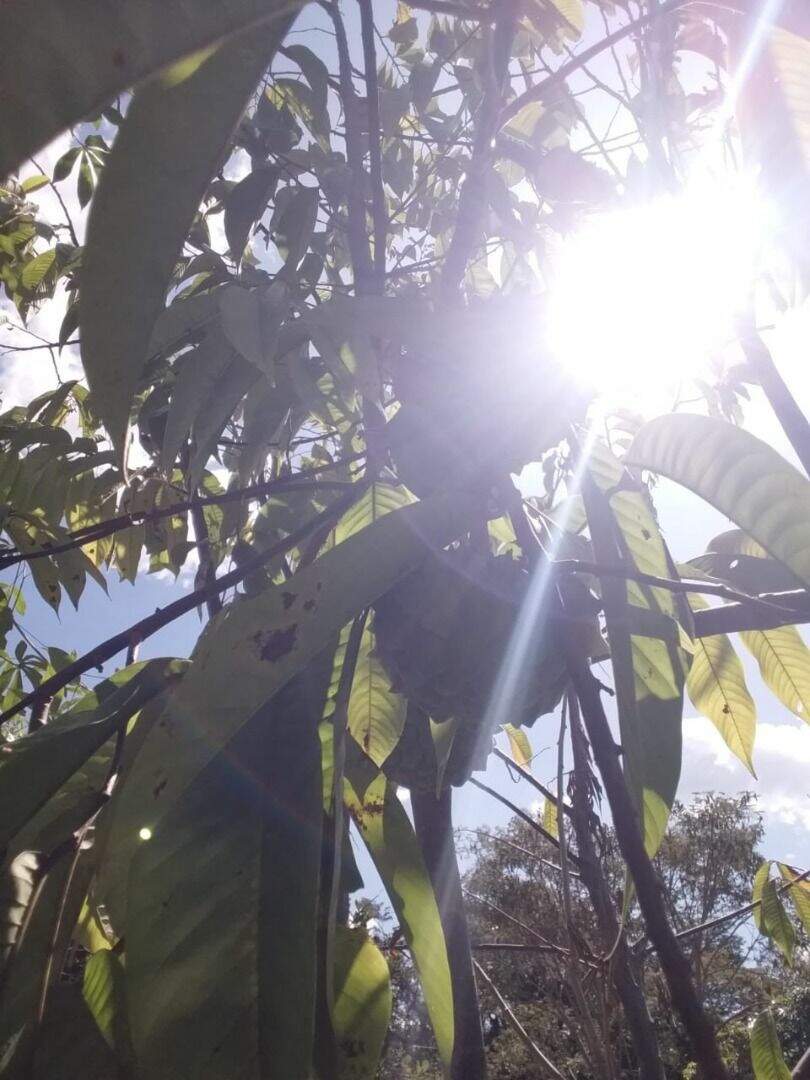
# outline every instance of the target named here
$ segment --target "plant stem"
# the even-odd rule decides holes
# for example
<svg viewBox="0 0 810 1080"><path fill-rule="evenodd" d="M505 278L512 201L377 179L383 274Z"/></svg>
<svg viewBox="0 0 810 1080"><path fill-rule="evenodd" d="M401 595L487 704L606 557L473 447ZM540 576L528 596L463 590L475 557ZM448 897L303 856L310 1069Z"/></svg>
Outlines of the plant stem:
<svg viewBox="0 0 810 1080"><path fill-rule="evenodd" d="M592 814L589 796L589 775L587 742L581 724L578 703L574 695L569 695L572 752L574 765L574 783L572 793L572 814L580 865L580 876L588 891L605 948L612 949L610 964L611 977L622 1006L639 1068L639 1080L665 1080L655 1029L651 1019L639 977L633 970L632 956L616 914L608 885L598 858L590 825Z"/></svg>
<svg viewBox="0 0 810 1080"><path fill-rule="evenodd" d="M693 1055L703 1080L731 1080L718 1049L715 1031L696 993L689 964L667 919L659 881L645 849L636 814L621 768L600 695L600 688L570 632L564 632L563 641L569 672L581 709L587 732L611 808L617 838L621 852L631 874L650 938L657 952L673 1003L689 1038Z"/></svg>

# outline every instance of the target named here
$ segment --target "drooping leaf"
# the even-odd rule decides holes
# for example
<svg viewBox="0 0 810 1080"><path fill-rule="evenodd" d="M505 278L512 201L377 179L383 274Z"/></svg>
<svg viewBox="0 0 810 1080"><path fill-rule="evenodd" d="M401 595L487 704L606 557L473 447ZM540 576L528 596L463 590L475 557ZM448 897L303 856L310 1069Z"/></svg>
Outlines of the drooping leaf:
<svg viewBox="0 0 810 1080"><path fill-rule="evenodd" d="M763 932L774 942L782 953L788 964L792 963L796 942L795 930L784 906L781 895L777 888L775 881L769 878L762 887L761 900L761 919Z"/></svg>
<svg viewBox="0 0 810 1080"><path fill-rule="evenodd" d="M224 227L229 249L233 258L238 261L242 257L251 227L261 218L271 199L279 179L279 171L277 167L268 163L260 163L229 192L224 202Z"/></svg>
<svg viewBox="0 0 810 1080"><path fill-rule="evenodd" d="M165 717L152 728L112 811L112 841L109 849L125 867L143 826L156 831L160 820L191 782L239 730L261 704L276 693L322 651L353 617L420 563L430 546L447 544L463 530L469 511L466 497L432 499L393 512L331 550L279 586L233 604L209 622L192 655L192 666L167 704Z"/></svg>
<svg viewBox="0 0 810 1080"><path fill-rule="evenodd" d="M338 925L335 929L335 999L332 1018L337 1044L340 1080L373 1080L376 1075L392 1011L392 997L389 968L385 957L362 927L351 928Z"/></svg>
<svg viewBox="0 0 810 1080"><path fill-rule="evenodd" d="M38 851L23 851L0 869L0 973L16 943L38 880L42 870L43 857Z"/></svg>
<svg viewBox="0 0 810 1080"><path fill-rule="evenodd" d="M793 625L766 631L748 631L740 633L741 640L757 660L763 679L781 702L792 712L806 722L810 724L810 653L797 629Z"/></svg>
<svg viewBox="0 0 810 1080"><path fill-rule="evenodd" d="M503 729L507 736L511 755L518 764L525 768L530 768L532 757L532 751L530 742L526 733L523 729L510 724L504 724Z"/></svg>
<svg viewBox="0 0 810 1080"><path fill-rule="evenodd" d="M687 692L695 707L713 723L729 748L755 777L752 755L756 730L756 706L747 688L743 666L727 635L716 635L695 640L693 656L686 683ZM709 606L701 597L694 595L690 597L690 605L695 609Z"/></svg>
<svg viewBox="0 0 810 1080"><path fill-rule="evenodd" d="M772 1013L768 1010L758 1015L749 1031L751 1057L755 1080L790 1080L791 1073L784 1060Z"/></svg>
<svg viewBox="0 0 810 1080"><path fill-rule="evenodd" d="M624 765L630 789L642 817L646 849L652 856L660 845L679 782L681 765L683 692L687 662L683 626L690 614L669 590L603 578L601 583L618 706ZM620 559L641 572L667 578L678 575L650 506L648 494L631 478L604 444L597 440L590 445L588 467L594 484L584 492L591 540L597 561L610 565Z"/></svg>
<svg viewBox="0 0 810 1080"><path fill-rule="evenodd" d="M771 864L771 860L765 860L759 867L755 875L752 888L752 901L755 905L753 913L754 921L757 928L760 932L764 932L764 920L762 910L762 897L765 886L769 879Z"/></svg>
<svg viewBox="0 0 810 1080"><path fill-rule="evenodd" d="M806 933L810 934L810 881L806 878L799 880L800 874L798 870L783 863L778 863L779 869L785 883L797 882L787 893L792 902Z"/></svg>
<svg viewBox="0 0 810 1080"><path fill-rule="evenodd" d="M396 794L396 787L381 774L359 793L349 780L345 782L346 803L382 879L417 968L440 1055L447 1068L452 1057L454 1025L452 990L445 942L438 909L433 891L410 820Z"/></svg>
<svg viewBox="0 0 810 1080"><path fill-rule="evenodd" d="M636 437L627 455L627 462L665 476L696 493L733 521L775 558L784 563L804 584L810 584L810 482L768 445L741 429L718 419L695 415L671 414L654 420L644 426Z"/></svg>
<svg viewBox="0 0 810 1080"><path fill-rule="evenodd" d="M206 334L198 348L185 354L176 361L177 374L167 413L161 457L164 467L169 468L173 465L178 451L185 441L200 411L216 391L219 380L231 361L231 352L221 333L216 331Z"/></svg>
<svg viewBox="0 0 810 1080"><path fill-rule="evenodd" d="M147 349L155 321L162 310L173 266L217 162L254 88L292 19L287 16L234 38L203 59L189 74L188 64L168 70L135 94L106 165L92 206L83 257L80 320L83 362L97 410L119 454L123 455L132 399L147 357Z"/></svg>
<svg viewBox="0 0 810 1080"><path fill-rule="evenodd" d="M542 821L543 827L554 837L558 837L558 808L556 802L546 798L544 799Z"/></svg>
<svg viewBox="0 0 810 1080"><path fill-rule="evenodd" d="M83 980L83 997L105 1041L119 1056L122 1063L131 1058L130 1038L126 1016L126 997L124 968L117 954L106 948L92 954L86 962Z"/></svg>
<svg viewBox="0 0 810 1080"><path fill-rule="evenodd" d="M4 747L0 760L0 848L4 848L15 834L111 735L163 687L172 675L172 660L153 660L129 666L114 674L43 728Z"/></svg>
<svg viewBox="0 0 810 1080"><path fill-rule="evenodd" d="M30 47L5 48L0 55L0 84L14 88L14 99L8 99L0 117L4 137L0 154L0 175L4 177L61 131L88 116L118 94L181 57L211 45L249 25L268 21L282 5L261 0L204 0L191 10L183 0L140 0L137 5L95 4L78 9L72 0L48 0L38 8L35 26L27 3L4 3L0 17L0 40L13 43L28 42ZM61 180L70 167L66 165L56 178ZM33 50L39 58L36 64L29 62Z"/></svg>
<svg viewBox="0 0 810 1080"><path fill-rule="evenodd" d="M375 651L376 642L373 628L366 626L359 648L348 706L348 730L370 759L380 768L397 744L404 728L407 706L406 698L391 689L391 680Z"/></svg>
<svg viewBox="0 0 810 1080"><path fill-rule="evenodd" d="M317 911L322 817L320 750L317 727L330 666L328 654L314 677L310 668L255 714L228 746L204 768L139 847L130 871L126 926L129 1015L135 1052L144 1074L155 1080L195 1076L224 1080L237 1076L259 1080L306 1080L310 1073L315 1011ZM151 792L144 792L143 821L149 821Z"/></svg>

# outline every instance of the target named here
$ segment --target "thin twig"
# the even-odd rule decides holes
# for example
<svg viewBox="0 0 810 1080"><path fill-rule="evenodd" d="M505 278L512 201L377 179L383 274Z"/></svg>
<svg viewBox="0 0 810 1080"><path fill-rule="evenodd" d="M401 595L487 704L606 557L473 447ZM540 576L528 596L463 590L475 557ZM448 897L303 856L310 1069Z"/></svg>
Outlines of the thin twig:
<svg viewBox="0 0 810 1080"><path fill-rule="evenodd" d="M374 34L374 17L371 0L359 0L368 114L369 158L369 171L371 183L372 215L374 238L373 248L375 291L381 295L384 287L386 268L387 215L382 173L380 112L379 105L379 92Z"/></svg>
<svg viewBox="0 0 810 1080"><path fill-rule="evenodd" d="M573 810L561 799L556 796L529 772L496 746L493 750L495 756L499 758L511 769L517 772L519 776L531 785L559 810L561 808L564 813L571 815Z"/></svg>
<svg viewBox="0 0 810 1080"><path fill-rule="evenodd" d="M241 566L218 578L212 583L197 589L106 640L43 682L0 716L0 726L41 699L51 697L70 682L95 667L101 666L120 651L128 647L134 636L144 640L206 601L210 595L219 594L238 584L249 574L303 542L316 529L338 518L362 493L366 485L362 482L351 486L355 489L338 499L308 522L263 552L259 552L242 562Z"/></svg>
<svg viewBox="0 0 810 1080"><path fill-rule="evenodd" d="M538 822L504 796L473 776L469 781L474 786L485 792L507 807L553 846L559 850L559 841ZM578 859L569 851L568 858L577 867Z"/></svg>
<svg viewBox="0 0 810 1080"><path fill-rule="evenodd" d="M511 1025L534 1057L551 1075L559 1080L565 1080L564 1076L537 1045L520 1022L515 1014L486 971L480 963L474 958L473 962L476 970L485 983L503 1011Z"/></svg>

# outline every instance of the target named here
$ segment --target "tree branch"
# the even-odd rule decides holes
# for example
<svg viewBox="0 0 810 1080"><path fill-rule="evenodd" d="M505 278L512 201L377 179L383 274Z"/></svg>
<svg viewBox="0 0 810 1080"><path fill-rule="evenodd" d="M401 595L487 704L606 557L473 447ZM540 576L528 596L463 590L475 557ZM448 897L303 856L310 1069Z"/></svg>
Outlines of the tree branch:
<svg viewBox="0 0 810 1080"><path fill-rule="evenodd" d="M527 813L512 803L509 799L474 777L470 777L469 783L485 792L507 807L553 846L559 851L559 843L557 839ZM579 859L569 851L568 858L575 866L579 866Z"/></svg>
<svg viewBox="0 0 810 1080"><path fill-rule="evenodd" d="M381 130L376 55L374 35L375 31L372 0L359 0L368 114L369 154L369 168L372 192L372 215L374 235L373 251L374 265L374 285L376 293L383 294L386 271L387 213L382 174L381 145Z"/></svg>
<svg viewBox="0 0 810 1080"><path fill-rule="evenodd" d="M542 101L550 92L558 87L595 57L651 23L688 5L691 0L664 0L657 8L626 24L582 52L509 103L502 111L497 126L502 126L510 120L527 104L534 101Z"/></svg>
<svg viewBox="0 0 810 1080"><path fill-rule="evenodd" d="M363 165L364 154L360 118L358 114L359 104L354 90L352 66L345 26L336 0L323 3L334 24L339 66L340 95L345 115L345 134L347 165L353 175L347 197L348 220L347 225L347 241L354 271L355 290L358 295L367 295L373 291L374 277L369 249L366 222L366 208L364 192L365 176Z"/></svg>
<svg viewBox="0 0 810 1080"><path fill-rule="evenodd" d="M565 1080L563 1075L537 1045L520 1022L484 968L478 961L473 961L476 970L485 983L503 1011L511 1025L529 1050L532 1055L550 1075L560 1080Z"/></svg>
<svg viewBox="0 0 810 1080"><path fill-rule="evenodd" d="M489 44L489 73L477 120L473 148L460 195L455 227L442 270L441 288L447 298L454 296L464 276L468 262L477 243L482 222L488 206L488 177L493 155L493 143L498 127L507 80L510 48L517 17L516 0L501 0L495 24Z"/></svg>
<svg viewBox="0 0 810 1080"><path fill-rule="evenodd" d="M550 802L556 805L558 812L561 808L566 815L572 816L572 808L556 796L527 770L520 765L495 745L492 752L511 769L532 786Z"/></svg>
<svg viewBox="0 0 810 1080"><path fill-rule="evenodd" d="M696 637L701 638L750 630L767 630L810 621L810 591L801 589L782 593L762 594L758 597L759 604L753 605L747 600L694 612L693 617ZM766 608L761 606L763 601L773 602L774 607Z"/></svg>
<svg viewBox="0 0 810 1080"><path fill-rule="evenodd" d="M0 570L5 570L17 564L55 555L81 547L136 524L152 522L207 506L220 505L288 491L336 491L345 490L352 485L353 481L320 481L309 484L298 479L329 470L365 455L360 454L343 461L306 471L287 478L280 478L211 496L198 497L149 511L126 513L73 531L68 534L70 539L60 544L46 545L26 553L3 554L0 558Z"/></svg>
<svg viewBox="0 0 810 1080"><path fill-rule="evenodd" d="M748 363L764 392L772 409L792 446L806 474L810 477L810 424L793 396L775 364L771 354L751 319L741 330L740 343Z"/></svg>
<svg viewBox="0 0 810 1080"><path fill-rule="evenodd" d="M241 566L168 605L103 642L46 680L0 716L0 726L27 708L51 697L70 682L95 667L99 667L121 650L127 648L134 638L142 641L208 600L210 596L217 595L238 584L249 574L300 544L316 529L340 516L359 496L367 485L363 481L352 486L354 490L338 499L314 518L265 551L246 559Z"/></svg>

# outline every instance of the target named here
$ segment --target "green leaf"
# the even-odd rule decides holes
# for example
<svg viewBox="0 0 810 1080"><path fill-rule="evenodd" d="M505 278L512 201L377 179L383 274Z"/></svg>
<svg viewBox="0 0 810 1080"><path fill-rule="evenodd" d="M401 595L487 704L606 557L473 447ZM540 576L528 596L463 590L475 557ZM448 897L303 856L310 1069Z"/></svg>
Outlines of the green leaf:
<svg viewBox="0 0 810 1080"><path fill-rule="evenodd" d="M272 229L274 241L285 263L285 269L291 272L295 271L306 253L316 222L318 206L318 188L301 188L296 191Z"/></svg>
<svg viewBox="0 0 810 1080"><path fill-rule="evenodd" d="M26 194L30 194L45 186L50 182L48 176L39 174L31 176L25 179L20 185L22 189Z"/></svg>
<svg viewBox="0 0 810 1080"><path fill-rule="evenodd" d="M797 629L793 625L766 631L747 631L740 634L741 640L757 660L763 679L784 706L805 722L810 723L810 653Z"/></svg>
<svg viewBox="0 0 810 1080"><path fill-rule="evenodd" d="M16 943L38 880L41 875L43 858L40 852L33 851L22 851L11 861L3 865L0 871L0 973Z"/></svg>
<svg viewBox="0 0 810 1080"><path fill-rule="evenodd" d="M741 429L721 420L696 415L673 414L652 420L639 431L627 455L628 463L668 477L697 494L734 522L776 559L782 562L805 584L810 584L810 482L768 445Z"/></svg>
<svg viewBox="0 0 810 1080"><path fill-rule="evenodd" d="M163 720L152 728L113 809L111 850L121 865L126 865L142 826L156 831L161 818L200 772L258 709L310 663L352 618L418 565L431 546L443 546L461 534L471 509L466 497L431 499L396 511L337 546L279 586L252 597L242 597L209 622L192 655L192 666L168 703Z"/></svg>
<svg viewBox="0 0 810 1080"><path fill-rule="evenodd" d="M167 415L161 454L161 460L164 470L172 467L179 450L184 444L200 412L216 395L220 378L231 363L232 353L220 331L216 329L205 335L201 343L197 348L182 355L176 362L176 377Z"/></svg>
<svg viewBox="0 0 810 1080"><path fill-rule="evenodd" d="M20 279L21 284L26 290L33 292L38 288L54 265L56 258L56 249L49 249L35 257L25 264Z"/></svg>
<svg viewBox="0 0 810 1080"><path fill-rule="evenodd" d="M406 698L392 690L390 678L375 652L376 642L373 630L367 626L364 631L359 648L348 708L348 729L360 747L377 766L381 767L398 743L404 727L407 708Z"/></svg>
<svg viewBox="0 0 810 1080"><path fill-rule="evenodd" d="M309 669L252 717L223 752L208 764L139 847L129 875L129 900L125 931L127 946L127 989L132 1037L140 1069L152 1080L174 1080L179 1077L231 1080L235 1076L265 1080L306 1080L310 1075L316 992L316 939L322 816L320 749L317 727L331 661L328 653L315 678ZM142 821L151 820L144 804Z"/></svg>
<svg viewBox="0 0 810 1080"><path fill-rule="evenodd" d="M768 937L772 939L782 953L788 964L792 963L796 942L796 934L792 923L787 913L774 881L769 878L763 885L761 896L761 919L763 931Z"/></svg>
<svg viewBox="0 0 810 1080"><path fill-rule="evenodd" d="M173 661L160 659L134 664L114 674L43 728L6 746L0 761L0 850L15 834L112 734L164 686L173 673Z"/></svg>
<svg viewBox="0 0 810 1080"><path fill-rule="evenodd" d="M123 457L133 396L147 358L147 351L154 324L163 307L174 264L224 147L291 20L288 16L267 26L241 34L201 60L189 74L187 65L167 71L136 93L101 176L90 216L83 257L80 323L82 358L97 412L106 426L116 451Z"/></svg>
<svg viewBox="0 0 810 1080"><path fill-rule="evenodd" d="M351 928L339 925L335 929L334 957L335 961L335 997L332 1020L337 1040L339 1060L338 1074L342 1080L375 1080L392 1011L392 994L388 964L383 954L362 928Z"/></svg>
<svg viewBox="0 0 810 1080"><path fill-rule="evenodd" d="M229 249L233 258L237 261L241 260L251 227L260 220L272 197L278 182L279 168L266 162L259 164L242 180L233 187L224 200L224 227Z"/></svg>
<svg viewBox="0 0 810 1080"><path fill-rule="evenodd" d="M411 823L396 793L396 786L390 783L380 774L360 793L349 781L345 781L346 803L380 875L418 970L426 1005L442 1060L448 1068L452 1057L454 1030L452 989L445 942L436 900Z"/></svg>
<svg viewBox="0 0 810 1080"><path fill-rule="evenodd" d="M806 932L810 935L810 881L806 878L796 883L787 893ZM779 870L785 883L796 881L800 876L800 871L783 863L778 863Z"/></svg>
<svg viewBox="0 0 810 1080"><path fill-rule="evenodd" d="M503 724L503 730L507 736L512 757L518 764L525 768L530 768L533 755L530 742L526 733L522 728L509 724Z"/></svg>
<svg viewBox="0 0 810 1080"><path fill-rule="evenodd" d="M403 485L376 480L363 495L339 520L334 531L334 543L340 544L390 513L415 502L414 496Z"/></svg>
<svg viewBox="0 0 810 1080"><path fill-rule="evenodd" d="M126 1016L126 997L124 968L117 955L106 948L91 955L86 962L83 980L83 997L105 1041L124 1061L131 1056L130 1038Z"/></svg>
<svg viewBox="0 0 810 1080"><path fill-rule="evenodd" d="M669 590L603 579L600 584L603 596L619 714L621 741L629 787L642 816L646 849L653 855L661 842L679 782L681 765L683 695L686 661L682 624L690 615ZM597 561L609 565L621 559L642 572L666 578L678 575L654 517L647 493L640 489L605 445L597 440L590 446L588 467L595 484L585 494L591 539Z"/></svg>
<svg viewBox="0 0 810 1080"><path fill-rule="evenodd" d="M220 307L223 333L233 348L273 381L274 375L274 364L281 324L289 309L287 290L280 284L271 287L262 296L259 292L235 288L220 291Z"/></svg>
<svg viewBox="0 0 810 1080"><path fill-rule="evenodd" d="M247 27L270 20L283 5L265 0L202 0L190 9L185 0L141 0L135 5L89 5L78 10L73 0L44 0L37 12L38 30L32 26L30 9L24 4L4 4L0 10L0 40L18 45L0 51L0 85L14 88L14 100L7 99L0 114L3 138L0 154L0 176L7 175L60 132L92 114L111 99L176 60ZM259 26L251 31L257 38L264 32ZM34 52L39 60L30 62Z"/></svg>
<svg viewBox="0 0 810 1080"><path fill-rule="evenodd" d="M723 634L694 640L695 650L687 678L686 686L689 697L697 709L713 723L729 748L755 777L752 755L756 730L756 706L747 688L743 666L728 637ZM704 608L708 606L701 596L694 595L689 598L692 608Z"/></svg>
<svg viewBox="0 0 810 1080"><path fill-rule="evenodd" d="M542 825L552 836L557 837L559 828L558 823L558 810L557 803L545 797L543 808Z"/></svg>
<svg viewBox="0 0 810 1080"><path fill-rule="evenodd" d="M749 1032L751 1056L755 1080L790 1080L792 1074L784 1061L772 1013L768 1010L757 1016Z"/></svg>

